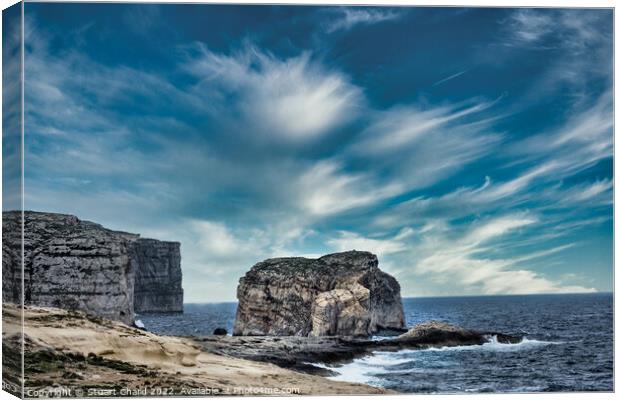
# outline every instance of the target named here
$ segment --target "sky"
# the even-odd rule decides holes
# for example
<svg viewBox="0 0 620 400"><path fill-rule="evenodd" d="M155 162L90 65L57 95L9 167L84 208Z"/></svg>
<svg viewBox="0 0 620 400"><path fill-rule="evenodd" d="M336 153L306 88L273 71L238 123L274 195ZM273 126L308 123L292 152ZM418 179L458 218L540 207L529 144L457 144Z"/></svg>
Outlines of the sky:
<svg viewBox="0 0 620 400"><path fill-rule="evenodd" d="M238 279L255 263L273 256L316 256L353 249L370 251L378 255L380 268L399 279L403 296L488 295L612 291L613 271L612 227L613 177L612 11L603 9L418 8L25 3L25 209L68 213L117 229L181 243L185 302L234 301Z"/></svg>

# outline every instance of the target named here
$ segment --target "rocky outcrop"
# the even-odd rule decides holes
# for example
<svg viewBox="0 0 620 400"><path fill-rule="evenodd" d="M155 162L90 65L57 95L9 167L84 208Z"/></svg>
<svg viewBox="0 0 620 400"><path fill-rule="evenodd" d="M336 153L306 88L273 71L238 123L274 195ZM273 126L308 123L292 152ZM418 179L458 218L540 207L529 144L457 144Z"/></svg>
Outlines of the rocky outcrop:
<svg viewBox="0 0 620 400"><path fill-rule="evenodd" d="M411 350L455 346L480 345L493 341L503 344L512 344L520 342L524 339L520 336L484 331L477 331L437 321L429 321L414 327L406 333L400 336L386 337L381 340L374 340L366 338L342 337L338 336L304 337L295 336L279 337L208 336L195 339L206 352L257 361L264 361L302 372L326 376L334 375L330 369L323 368L320 364L331 364L338 365L371 354L376 351L388 351L393 352L407 349Z"/></svg>
<svg viewBox="0 0 620 400"><path fill-rule="evenodd" d="M327 255L317 259L298 258L282 258L268 259L253 266L240 281L237 290L239 303L233 333L235 335L318 336L367 336L381 329L403 329L404 317L399 285L395 278L379 270L377 256L359 250Z"/></svg>
<svg viewBox="0 0 620 400"><path fill-rule="evenodd" d="M521 341L521 337L504 334L496 332L484 332L467 329L462 327L439 321L431 320L415 326L405 333L402 334L390 341L386 342L386 345L395 344L406 347L416 346L420 347L427 346L447 346L480 345L488 342L490 337L495 337L499 343L517 343Z"/></svg>
<svg viewBox="0 0 620 400"><path fill-rule="evenodd" d="M149 239L137 239L136 245L137 269L135 275L134 300L134 309L136 313L151 312L183 312L183 298L180 246L179 242L168 242Z"/></svg>
<svg viewBox="0 0 620 400"><path fill-rule="evenodd" d="M136 234L109 230L98 224L81 220L71 215L35 212L24 212L23 255L24 291L23 297L26 304L55 307L72 310L81 310L91 314L131 324L134 319L134 287L143 287L142 283L135 280L142 277L142 265L151 253L152 244L143 240ZM3 278L3 301L21 303L21 267L19 262L21 251L21 212L3 212L3 270L9 273ZM151 270L156 268L150 264L144 269ZM176 243L176 258L180 257Z"/></svg>

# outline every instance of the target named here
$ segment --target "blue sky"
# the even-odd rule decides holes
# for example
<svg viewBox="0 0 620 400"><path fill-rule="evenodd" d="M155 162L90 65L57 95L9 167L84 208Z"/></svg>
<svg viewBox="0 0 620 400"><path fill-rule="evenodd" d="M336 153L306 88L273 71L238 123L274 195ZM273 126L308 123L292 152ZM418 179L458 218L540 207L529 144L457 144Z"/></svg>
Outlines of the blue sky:
<svg viewBox="0 0 620 400"><path fill-rule="evenodd" d="M315 255L352 249L371 251L379 255L380 267L399 278L404 296L612 291L612 203L613 177L612 12L608 10L429 8L374 8L26 3L26 209L67 212L114 228L181 242L186 302L234 300L237 281L253 263L272 256Z"/></svg>

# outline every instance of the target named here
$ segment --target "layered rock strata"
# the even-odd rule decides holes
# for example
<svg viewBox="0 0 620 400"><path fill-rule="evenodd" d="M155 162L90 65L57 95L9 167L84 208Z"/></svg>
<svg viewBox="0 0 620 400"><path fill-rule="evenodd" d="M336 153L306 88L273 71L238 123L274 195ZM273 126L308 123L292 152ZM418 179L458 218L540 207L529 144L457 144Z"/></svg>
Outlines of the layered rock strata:
<svg viewBox="0 0 620 400"><path fill-rule="evenodd" d="M136 244L136 250L137 268L135 276L134 299L134 308L136 313L153 312L159 312L174 313L183 311L183 297L180 246L179 242L169 242L150 239L137 239Z"/></svg>
<svg viewBox="0 0 620 400"><path fill-rule="evenodd" d="M154 282L153 278L145 284L140 279L156 276L161 278L161 286L168 284L176 290L177 295L172 305L164 304L158 297L149 303L176 309L182 301L182 291L178 291L181 281L179 244L140 239L137 234L109 230L98 224L81 220L71 215L35 212L25 212L23 235L23 289L23 299L25 304L54 307L72 310L81 310L91 314L131 324L134 319L134 301L135 287L142 288ZM3 301L20 303L22 286L20 258L22 241L21 234L21 212L3 212L3 272ZM166 271L160 274L154 273L157 268L164 268L164 262L159 263L154 260L172 260L165 266ZM148 303L144 290L140 294L140 304ZM171 275L175 275L171 284L167 280Z"/></svg>
<svg viewBox="0 0 620 400"><path fill-rule="evenodd" d="M282 258L268 259L253 266L240 280L237 291L239 303L233 333L237 335L315 336L368 336L382 329L404 329L404 317L399 285L395 278L379 269L377 257L369 252L350 251L327 255L317 259L298 258Z"/></svg>

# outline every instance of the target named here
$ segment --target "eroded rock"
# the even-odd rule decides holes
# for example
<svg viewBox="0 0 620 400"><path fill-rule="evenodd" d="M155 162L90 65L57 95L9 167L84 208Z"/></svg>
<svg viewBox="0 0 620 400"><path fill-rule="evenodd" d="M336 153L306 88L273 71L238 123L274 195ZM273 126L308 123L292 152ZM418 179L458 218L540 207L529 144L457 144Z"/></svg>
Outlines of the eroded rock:
<svg viewBox="0 0 620 400"><path fill-rule="evenodd" d="M268 259L253 266L240 281L237 291L239 301L233 335L318 336L367 336L383 328L403 329L404 317L399 284L394 278L379 269L377 256L360 250L327 255L317 259L309 259L300 257Z"/></svg>
<svg viewBox="0 0 620 400"><path fill-rule="evenodd" d="M171 247L162 241L162 246L168 246L167 251L158 252L155 242L139 239L139 235L107 229L98 224L81 220L71 215L28 211L24 213L24 268L24 304L54 307L72 310L80 310L95 315L132 324L134 319L134 295L136 286L142 288L155 283L151 281L139 281L150 274L142 271L153 271L152 275L161 278L161 284L180 285L180 264L175 262L180 259L178 243ZM21 303L21 212L3 212L3 302ZM169 283L170 273L158 273L161 265L150 261L151 254L175 260L165 267L172 269L179 268L176 277Z"/></svg>

